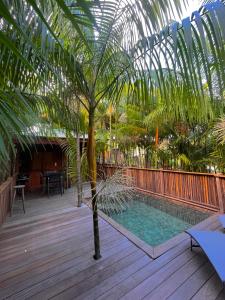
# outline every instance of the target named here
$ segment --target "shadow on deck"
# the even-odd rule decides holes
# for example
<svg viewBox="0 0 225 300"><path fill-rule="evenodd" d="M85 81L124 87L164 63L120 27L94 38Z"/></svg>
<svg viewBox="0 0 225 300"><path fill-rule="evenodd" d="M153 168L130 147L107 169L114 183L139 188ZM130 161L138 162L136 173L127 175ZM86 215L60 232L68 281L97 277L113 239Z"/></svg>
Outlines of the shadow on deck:
<svg viewBox="0 0 225 300"><path fill-rule="evenodd" d="M221 283L212 267L200 249L195 249L192 253L189 248L190 241L187 235L178 243L164 254L154 260L104 220L100 218L100 231L102 255L102 259L96 261L92 259L93 251L92 215L88 207L74 208L74 193L71 189L63 196L54 196L47 199L39 199L27 200L27 214L20 213L16 215L0 229L0 299L47 299L51 298L62 299L158 299L182 300L187 299L215 299L220 300L225 299L225 295ZM218 230L220 226L215 215L204 221L201 225L202 229Z"/></svg>

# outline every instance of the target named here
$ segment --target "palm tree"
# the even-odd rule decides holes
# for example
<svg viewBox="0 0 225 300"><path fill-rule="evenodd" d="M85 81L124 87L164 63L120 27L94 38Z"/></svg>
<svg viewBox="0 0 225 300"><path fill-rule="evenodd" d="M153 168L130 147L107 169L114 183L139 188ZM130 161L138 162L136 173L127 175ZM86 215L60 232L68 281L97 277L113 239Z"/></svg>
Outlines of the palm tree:
<svg viewBox="0 0 225 300"><path fill-rule="evenodd" d="M100 8L96 7L94 13L96 21L96 27L92 30L86 30L85 34L88 47L79 40L80 48L74 57L71 50L75 49L76 45L72 44L69 51L64 58L64 69L68 79L76 94L76 97L87 110L89 114L88 143L87 154L89 169L89 176L91 184L94 232L95 240L95 259L100 258L100 252L96 187L96 168L95 113L99 103L106 98L110 101L116 102L120 97L126 84L129 84L131 89L129 93L133 90L133 85L136 76L135 63L137 60L138 49L134 49L137 39L134 35L144 37L145 29L150 34L160 27L160 24L165 20L165 16L161 9L169 10L169 1L164 3L156 1L151 4L145 1L136 2L131 4L129 1L121 1L109 2L105 1ZM67 12L68 18L71 15ZM140 13L137 13L139 9Z"/></svg>
<svg viewBox="0 0 225 300"><path fill-rule="evenodd" d="M214 74L218 83L219 96L223 94L225 77L223 68L225 55L224 44L225 33L223 23L223 18L225 7L222 0L213 3L193 14L192 18L183 20L182 24L174 23L166 26L168 19L172 19L172 5L175 1L176 12L181 10L181 2L187 2L178 0L152 1L141 0L136 2L127 0L113 1L79 1L79 3L70 0L42 1L35 2L31 0L27 0L25 6L22 0L13 1L1 0L1 24L4 28L0 36L3 46L1 59L2 67L7 69L10 65L10 72L3 76L3 91L8 89L17 95L16 90L9 85L12 79L12 64L20 66L17 73L21 82L16 82L16 87L24 89L33 95L41 94L39 98L47 100L51 90L51 101L56 98L56 105L62 105L62 98L66 107L68 100L64 92L68 89L75 94L75 98L89 112L88 142L87 153L92 194L93 217L95 244L95 260L101 257L100 253L96 185L95 115L97 107L103 99L117 103L126 88L127 97L133 95L139 103L144 102L151 103L155 101L155 79L152 75L153 70L159 84L157 91L166 103L176 101L177 114L182 107L187 107L188 102L204 104L207 97L214 98L213 91L212 78ZM15 120L21 115L20 111L14 114ZM15 132L16 124L14 124L11 139ZM13 30L16 30L16 40L14 41ZM22 128L15 133L20 137ZM163 72L164 64L168 72ZM1 148L2 153L8 152ZM24 126L28 123L25 119Z"/></svg>
<svg viewBox="0 0 225 300"><path fill-rule="evenodd" d="M7 0L0 0L0 40L0 101L0 163L8 163L10 158L10 151L15 155L14 141L15 137L22 147L28 146L33 140L33 136L35 131L33 126L43 122L42 114L47 110L53 114L58 110L66 109L60 94L61 74L56 73L54 67L48 59L47 51L54 48L56 44L63 50L62 40L59 40L58 30L60 30L61 23L63 16L62 8L67 7L62 1L58 1ZM83 36L79 26L86 20L86 23L92 23L91 12L90 14L89 4L85 1L80 4L79 9L84 12L82 17L78 16L73 20L73 24L77 29L77 35Z"/></svg>

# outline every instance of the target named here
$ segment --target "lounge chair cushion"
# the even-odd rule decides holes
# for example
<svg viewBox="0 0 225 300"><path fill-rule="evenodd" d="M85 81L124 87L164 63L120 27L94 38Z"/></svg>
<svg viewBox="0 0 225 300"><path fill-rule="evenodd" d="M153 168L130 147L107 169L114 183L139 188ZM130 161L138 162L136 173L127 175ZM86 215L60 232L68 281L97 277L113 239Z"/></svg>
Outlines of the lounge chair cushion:
<svg viewBox="0 0 225 300"><path fill-rule="evenodd" d="M225 283L225 237L224 233L218 232L193 230L191 229L186 231L199 245L202 249L215 269L222 282Z"/></svg>
<svg viewBox="0 0 225 300"><path fill-rule="evenodd" d="M222 224L223 228L225 228L225 213L224 215L220 215L219 218L220 223Z"/></svg>

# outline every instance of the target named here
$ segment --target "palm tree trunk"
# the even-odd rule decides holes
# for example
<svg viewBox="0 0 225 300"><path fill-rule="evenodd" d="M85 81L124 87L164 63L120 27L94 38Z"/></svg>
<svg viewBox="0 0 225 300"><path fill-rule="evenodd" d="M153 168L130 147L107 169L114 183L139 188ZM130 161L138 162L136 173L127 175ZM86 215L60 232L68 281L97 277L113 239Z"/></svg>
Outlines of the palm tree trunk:
<svg viewBox="0 0 225 300"><path fill-rule="evenodd" d="M85 141L86 143L85 137L85 133L83 133L82 144L82 151L81 155L83 155L85 151Z"/></svg>
<svg viewBox="0 0 225 300"><path fill-rule="evenodd" d="M83 157L82 156L85 152L86 148L85 150L86 144L85 133L84 131L82 140L81 155L79 156ZM81 183L81 194L83 198L83 187ZM82 174L81 175L81 179L83 183L83 179L84 179Z"/></svg>
<svg viewBox="0 0 225 300"><path fill-rule="evenodd" d="M105 165L105 148L102 152L102 164Z"/></svg>
<svg viewBox="0 0 225 300"><path fill-rule="evenodd" d="M155 135L155 146L157 147L158 146L159 138L159 129L157 125Z"/></svg>
<svg viewBox="0 0 225 300"><path fill-rule="evenodd" d="M77 206L80 207L81 207L82 203L82 187L81 170L81 163L80 146L80 141L79 132L77 129L76 136L76 141L77 163L77 189L78 201Z"/></svg>
<svg viewBox="0 0 225 300"><path fill-rule="evenodd" d="M109 120L110 130L109 145L109 149L110 153L109 151L110 155L109 154L110 158L110 163L112 163L111 158L112 160L112 153L111 155L112 145L112 123L111 118L112 120L111 109L110 111L110 119Z"/></svg>
<svg viewBox="0 0 225 300"><path fill-rule="evenodd" d="M89 170L89 175L91 186L92 199L93 221L94 241L95 253L93 257L97 260L101 258L100 249L99 229L98 222L97 198L96 187L97 172L96 159L96 147L95 143L94 122L94 110L90 109L89 114L89 121L88 136L87 155Z"/></svg>
<svg viewBox="0 0 225 300"><path fill-rule="evenodd" d="M80 130L79 131L80 127L78 126L77 126L76 131L76 152L77 160L76 158L77 164L76 163L77 171L77 189L78 201L77 206L80 207L81 207L82 203L82 186L81 169L81 162L80 145L80 138L79 134ZM77 105L77 113L80 114L80 103L78 100Z"/></svg>

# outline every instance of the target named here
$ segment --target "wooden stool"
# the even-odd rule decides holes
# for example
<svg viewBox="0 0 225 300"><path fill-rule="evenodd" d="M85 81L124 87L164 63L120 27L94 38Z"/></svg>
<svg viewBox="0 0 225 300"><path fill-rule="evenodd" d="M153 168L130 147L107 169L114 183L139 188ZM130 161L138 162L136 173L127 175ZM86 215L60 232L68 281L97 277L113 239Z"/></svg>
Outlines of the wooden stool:
<svg viewBox="0 0 225 300"><path fill-rule="evenodd" d="M13 187L14 191L12 200L11 205L11 214L12 216L14 202L16 197L17 192L20 191L21 191L22 199L23 210L25 214L25 205L24 200L25 202L24 191L25 185L16 185L14 186Z"/></svg>

